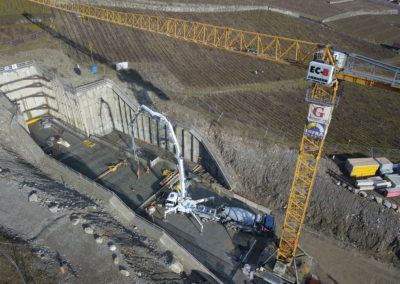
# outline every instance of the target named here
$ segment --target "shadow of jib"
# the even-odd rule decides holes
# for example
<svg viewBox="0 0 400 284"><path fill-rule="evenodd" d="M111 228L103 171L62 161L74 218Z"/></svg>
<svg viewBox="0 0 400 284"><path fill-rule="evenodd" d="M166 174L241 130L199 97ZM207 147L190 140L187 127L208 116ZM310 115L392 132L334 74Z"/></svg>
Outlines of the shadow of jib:
<svg viewBox="0 0 400 284"><path fill-rule="evenodd" d="M119 72L118 77L121 81L134 83L145 89L153 92L159 99L164 100L169 100L169 97L162 91L158 88L154 86L151 82L144 80L142 76L139 73L139 72L133 69L129 69L127 70L123 70Z"/></svg>
<svg viewBox="0 0 400 284"><path fill-rule="evenodd" d="M80 52L88 56L91 56L95 61L105 65L112 69L115 69L115 64L101 54L94 52L79 43L74 41L60 33L36 19L30 14L26 12L22 14L28 21L37 26L48 33L52 37L61 41ZM169 100L169 98L163 91L156 87L150 82L143 79L139 72L133 69L129 69L120 71L118 75L119 80L129 83L133 83L145 89L153 92L159 99L164 100ZM151 102L150 98L148 97L146 92L147 99L146 97L145 102Z"/></svg>

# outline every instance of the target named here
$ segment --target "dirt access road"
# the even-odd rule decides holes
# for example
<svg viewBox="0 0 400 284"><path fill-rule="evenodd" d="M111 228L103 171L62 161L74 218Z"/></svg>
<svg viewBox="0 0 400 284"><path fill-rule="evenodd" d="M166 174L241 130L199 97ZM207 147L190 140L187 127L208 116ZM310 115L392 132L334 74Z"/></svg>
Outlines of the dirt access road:
<svg viewBox="0 0 400 284"><path fill-rule="evenodd" d="M400 277L400 270L389 264L385 264L365 255L353 248L345 248L342 243L336 241L325 237L319 233L303 230L300 243L307 253L313 257L315 266L314 269L315 273L320 276L321 280L325 283L356 284L354 283L367 284L394 284L399 283Z"/></svg>

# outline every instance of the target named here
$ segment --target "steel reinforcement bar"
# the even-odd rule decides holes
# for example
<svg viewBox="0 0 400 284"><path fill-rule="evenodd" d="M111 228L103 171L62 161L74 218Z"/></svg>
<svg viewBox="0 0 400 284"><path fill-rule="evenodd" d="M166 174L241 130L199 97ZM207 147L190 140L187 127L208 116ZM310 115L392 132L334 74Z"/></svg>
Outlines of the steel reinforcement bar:
<svg viewBox="0 0 400 284"><path fill-rule="evenodd" d="M174 18L116 11L98 7L90 6L78 3L68 3L64 0L28 0L28 1L76 14L84 19L90 18L151 32L182 40L246 55L277 62L307 68L309 63L312 59L313 53L319 50L322 46L321 44L293 39L240 30L221 26L217 26Z"/></svg>

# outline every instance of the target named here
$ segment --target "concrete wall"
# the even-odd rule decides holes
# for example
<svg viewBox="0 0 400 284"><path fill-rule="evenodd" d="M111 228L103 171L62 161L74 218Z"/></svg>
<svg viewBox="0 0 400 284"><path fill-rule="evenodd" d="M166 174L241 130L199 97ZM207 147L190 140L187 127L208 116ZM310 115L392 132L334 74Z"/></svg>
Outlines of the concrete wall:
<svg viewBox="0 0 400 284"><path fill-rule="evenodd" d="M366 15L398 15L400 10L396 9L389 9L387 10L363 10L351 11L347 12L324 19L322 22L325 23L334 21L351 17Z"/></svg>
<svg viewBox="0 0 400 284"><path fill-rule="evenodd" d="M141 1L121 0L117 1L113 0L80 0L79 3L95 6L122 7L143 10L184 13L213 13L232 12L255 11L270 11L298 18L300 15L297 13L292 11L271 7L267 5L223 5L195 3L168 3L156 1L147 1L139 2Z"/></svg>
<svg viewBox="0 0 400 284"><path fill-rule="evenodd" d="M0 92L0 110L2 114L0 117L0 137L5 146L22 156L29 163L33 164L55 180L63 183L67 183L72 186L81 193L97 201L120 222L127 226L136 225L145 235L154 240L163 248L172 252L183 265L186 272L190 274L193 270L203 275L210 283L221 283L217 277L184 248L173 238L161 228L149 222L142 217L134 213L116 194L87 178L81 174L69 168L60 162L46 155L30 136L24 127L25 122L23 120L21 126L17 108L14 107L9 99Z"/></svg>
<svg viewBox="0 0 400 284"><path fill-rule="evenodd" d="M137 108L136 101L122 90L110 80L101 80L76 88L63 84L58 78L33 62L27 62L13 66L16 68L6 71L0 68L0 91L4 92L8 98L18 106L26 120L44 116L51 116L61 121L70 127L88 136L104 136L115 130L131 135L132 131L129 125ZM183 153L184 160L200 164L224 186L230 189L236 185L231 178L235 175L228 171L224 166L221 159L218 155L216 149L212 148L211 144L194 129L177 121L173 121L174 128ZM164 126L151 119L146 114L141 114L138 118L133 133L135 138L144 142L158 147L168 152L175 152L172 142Z"/></svg>
<svg viewBox="0 0 400 284"><path fill-rule="evenodd" d="M348 2L352 2L355 0L337 0L335 1L328 1L328 3L333 5L338 4L346 3Z"/></svg>

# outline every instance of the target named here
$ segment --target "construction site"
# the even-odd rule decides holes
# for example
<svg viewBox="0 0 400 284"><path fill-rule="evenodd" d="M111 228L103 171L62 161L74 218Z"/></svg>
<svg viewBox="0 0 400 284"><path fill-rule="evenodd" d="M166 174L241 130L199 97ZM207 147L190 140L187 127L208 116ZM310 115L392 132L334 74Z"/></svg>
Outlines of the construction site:
<svg viewBox="0 0 400 284"><path fill-rule="evenodd" d="M400 56L400 7L398 1L370 0L302 1L254 0L0 0L0 283L264 283L275 284L400 283Z"/></svg>

